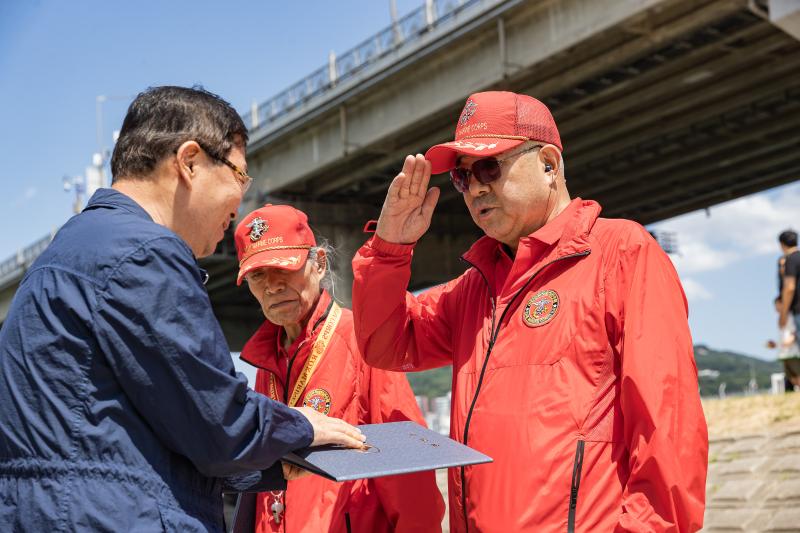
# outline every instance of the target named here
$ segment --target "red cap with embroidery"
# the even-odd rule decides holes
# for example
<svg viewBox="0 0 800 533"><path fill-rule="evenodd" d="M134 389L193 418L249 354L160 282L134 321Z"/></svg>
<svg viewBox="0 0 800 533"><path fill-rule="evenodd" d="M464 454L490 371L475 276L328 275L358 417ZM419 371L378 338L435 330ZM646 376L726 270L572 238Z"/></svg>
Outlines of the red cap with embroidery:
<svg viewBox="0 0 800 533"><path fill-rule="evenodd" d="M493 156L511 149L526 141L535 141L556 146L563 151L558 130L549 109L540 101L530 96L508 92L495 91L471 94L468 98L456 126L455 140L431 147L424 156L432 163L432 173L437 174L452 170L456 165L457 155L465 155L481 157Z"/></svg>
<svg viewBox="0 0 800 533"><path fill-rule="evenodd" d="M237 285L241 284L243 277L251 270L262 267L280 268L293 271L301 268L307 259L310 248L316 245L316 240L309 226L306 214L290 206L266 204L265 206L250 213L238 224L234 236L239 262L239 271L237 279Z"/></svg>

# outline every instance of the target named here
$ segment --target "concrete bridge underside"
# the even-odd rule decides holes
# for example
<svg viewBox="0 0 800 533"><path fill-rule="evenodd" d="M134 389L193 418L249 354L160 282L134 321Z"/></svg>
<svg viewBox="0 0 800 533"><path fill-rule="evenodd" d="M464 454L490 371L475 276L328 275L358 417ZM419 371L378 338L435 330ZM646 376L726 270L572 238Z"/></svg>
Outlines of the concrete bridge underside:
<svg viewBox="0 0 800 533"><path fill-rule="evenodd" d="M499 89L528 93L546 102L553 111L562 136L568 186L573 196L596 199L604 206L604 216L632 218L646 224L794 181L800 169L800 42L770 22L768 9L779 0L471 0L470 7L451 15L446 24L435 25L343 81L251 131L248 160L255 183L242 208L242 214L269 201L294 204L307 212L313 227L336 247L337 299L350 303L350 258L367 237L361 230L367 220L377 218L388 184L401 167L403 157L450 138L466 96L475 91ZM443 191L432 226L415 251L410 289L420 288L453 278L466 268L458 259L479 234L445 174L432 179ZM236 260L229 234L214 255L201 262L210 272L209 294L233 350L237 350L263 319L246 287L235 287ZM0 293L0 312L6 308L8 299Z"/></svg>
<svg viewBox="0 0 800 533"><path fill-rule="evenodd" d="M800 43L765 19L765 5L741 0L591 1L489 1L483 12L441 35L432 35L390 65L338 88L325 102L298 108L282 120L253 132L248 160L258 183L244 210L272 201L294 203L307 211L313 226L339 249L337 296L348 304L351 279L349 260L366 237L361 231L365 221L377 217L388 183L399 170L404 154L422 152L431 145L452 138L453 126L468 93L499 88L534 95L547 103L555 115L564 143L568 185L573 195L600 200L605 216L631 218L646 224L797 180L800 158ZM466 267L457 259L478 234L460 198L443 174L432 179L443 191L430 232L416 248L411 289L450 280ZM246 290L235 290L230 283L235 266L228 260L212 260L219 282L209 289L223 323L236 319L230 335L234 345L260 320Z"/></svg>

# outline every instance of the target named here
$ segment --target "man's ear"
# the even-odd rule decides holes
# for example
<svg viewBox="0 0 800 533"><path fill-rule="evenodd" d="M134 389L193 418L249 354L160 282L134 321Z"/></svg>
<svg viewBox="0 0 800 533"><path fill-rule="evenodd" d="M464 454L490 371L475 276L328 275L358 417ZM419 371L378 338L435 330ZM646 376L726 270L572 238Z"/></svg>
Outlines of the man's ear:
<svg viewBox="0 0 800 533"><path fill-rule="evenodd" d="M177 148L175 161L176 167L180 180L189 188L192 187L194 179L196 175L196 168L202 153L202 149L196 141L186 141Z"/></svg>
<svg viewBox="0 0 800 533"><path fill-rule="evenodd" d="M317 250L316 264L318 272L322 277L326 273L328 266L328 260L327 255L324 249L321 248Z"/></svg>
<svg viewBox="0 0 800 533"><path fill-rule="evenodd" d="M558 150L554 145L549 144L542 147L539 152L540 160L544 171L551 185L555 183L555 179L559 174L561 170L560 166L561 162L560 152Z"/></svg>

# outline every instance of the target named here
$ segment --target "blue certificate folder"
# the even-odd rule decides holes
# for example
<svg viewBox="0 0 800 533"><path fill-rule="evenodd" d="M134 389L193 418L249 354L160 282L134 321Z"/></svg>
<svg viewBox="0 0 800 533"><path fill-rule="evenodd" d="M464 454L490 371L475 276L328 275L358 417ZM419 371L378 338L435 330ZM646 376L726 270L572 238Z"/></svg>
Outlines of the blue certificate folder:
<svg viewBox="0 0 800 533"><path fill-rule="evenodd" d="M307 448L285 455L282 460L334 481L344 481L393 475L443 468L492 462L491 458L473 449L410 421L357 426L367 437L366 443L371 447L364 451L329 445Z"/></svg>

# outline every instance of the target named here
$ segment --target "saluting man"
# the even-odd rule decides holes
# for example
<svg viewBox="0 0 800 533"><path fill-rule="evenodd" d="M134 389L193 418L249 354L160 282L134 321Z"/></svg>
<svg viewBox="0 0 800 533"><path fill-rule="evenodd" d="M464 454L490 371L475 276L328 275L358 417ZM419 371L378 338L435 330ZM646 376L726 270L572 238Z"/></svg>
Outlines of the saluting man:
<svg viewBox="0 0 800 533"><path fill-rule="evenodd" d="M548 108L533 97L507 92L487 92L470 95L456 126L454 141L432 147L425 155L409 156L388 190L375 234L359 251L354 260L353 306L355 330L363 356L370 365L389 370L417 371L453 364L451 437L493 457L494 463L450 470L449 484L451 532L588 531L693 531L702 527L707 459L707 430L701 407L685 297L671 261L643 228L632 221L601 219L597 202L569 198L559 133ZM474 221L485 233L462 258L471 266L458 278L415 297L406 292L414 244L428 229L440 190L428 187L430 175L448 170Z"/></svg>

